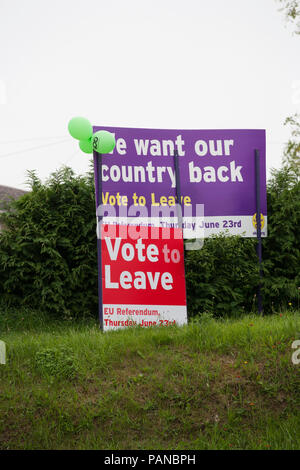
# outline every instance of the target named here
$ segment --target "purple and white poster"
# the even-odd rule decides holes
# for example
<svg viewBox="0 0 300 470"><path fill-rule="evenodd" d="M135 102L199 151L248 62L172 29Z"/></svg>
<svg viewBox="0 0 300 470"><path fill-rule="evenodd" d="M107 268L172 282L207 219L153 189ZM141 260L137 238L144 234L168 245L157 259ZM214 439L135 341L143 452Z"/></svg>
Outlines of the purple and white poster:
<svg viewBox="0 0 300 470"><path fill-rule="evenodd" d="M246 237L257 237L256 227L255 150L260 152L260 183L261 233L262 237L267 236L266 169L265 130L173 130L108 127L96 126L93 131L104 129L115 134L116 144L114 151L102 157L102 202L97 194L97 208L101 203L111 209L105 218L106 223L128 224L129 219L139 216L139 224L174 228L178 227L178 218L174 217L174 207L176 203L176 175L173 152L177 151L179 168L183 234L184 238L202 238L222 232L229 235L240 235Z"/></svg>

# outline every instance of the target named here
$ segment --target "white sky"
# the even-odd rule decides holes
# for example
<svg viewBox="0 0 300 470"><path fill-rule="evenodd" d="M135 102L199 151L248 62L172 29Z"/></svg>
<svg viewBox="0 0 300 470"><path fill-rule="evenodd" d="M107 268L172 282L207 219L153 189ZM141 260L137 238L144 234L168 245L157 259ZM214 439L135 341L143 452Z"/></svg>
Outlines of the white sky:
<svg viewBox="0 0 300 470"><path fill-rule="evenodd" d="M183 129L262 128L267 129L267 167L280 167L282 148L291 133L283 124L286 117L300 110L300 37L292 34L292 27L287 26L277 0L150 0L0 0L0 183L25 189L26 169L35 169L43 180L53 171L66 163L78 173L83 173L89 168L89 156L76 149L78 143L67 134L67 125L70 118L79 115L85 116L95 125ZM47 147L43 146L62 140L66 141ZM42 146L36 150L22 151Z"/></svg>

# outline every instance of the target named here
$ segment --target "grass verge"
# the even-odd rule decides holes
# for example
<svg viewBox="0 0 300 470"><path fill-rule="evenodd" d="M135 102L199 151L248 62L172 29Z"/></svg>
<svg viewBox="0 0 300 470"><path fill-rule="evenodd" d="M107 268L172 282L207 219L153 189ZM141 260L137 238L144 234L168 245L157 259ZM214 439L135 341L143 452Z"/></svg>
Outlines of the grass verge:
<svg viewBox="0 0 300 470"><path fill-rule="evenodd" d="M292 342L300 336L300 314L291 312L265 317L247 316L239 320L215 320L206 315L184 327L136 328L102 334L94 320L86 320L80 323L65 320L58 323L28 310L18 314L10 310L0 312L0 339L7 343L7 365L0 365L0 449L244 449L300 449L300 366L292 363Z"/></svg>

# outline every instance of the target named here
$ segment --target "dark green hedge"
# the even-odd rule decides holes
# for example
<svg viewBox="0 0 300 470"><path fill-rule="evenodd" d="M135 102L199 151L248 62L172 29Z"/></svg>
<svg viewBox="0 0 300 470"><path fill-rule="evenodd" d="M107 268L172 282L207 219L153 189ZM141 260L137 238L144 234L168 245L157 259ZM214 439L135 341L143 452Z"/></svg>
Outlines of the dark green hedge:
<svg viewBox="0 0 300 470"><path fill-rule="evenodd" d="M30 174L31 192L12 202L8 213L1 217L7 229L0 234L0 288L1 300L9 305L25 305L59 315L72 316L97 315L97 261L93 175L76 177L70 168L65 168L52 175L45 185L34 174ZM256 309L256 294L259 277L254 239L218 236L205 241L203 249L186 253L186 275L189 312L191 316L203 312L212 312L215 316L236 315ZM264 311L268 312L289 305L298 306L300 279L299 273L300 261L300 184L294 173L285 168L274 173L268 185L268 223L269 237L263 241L264 274L263 285Z"/></svg>
<svg viewBox="0 0 300 470"><path fill-rule="evenodd" d="M256 294L259 281L258 264L256 254L256 240L236 237L218 237L205 240L203 249L199 251L186 253L186 267L187 289L189 309L192 314L199 312L208 311L217 316L230 315L238 315L244 311L248 312L257 309L257 303ZM264 313L276 311L282 308L299 308L300 286L300 183L294 171L286 168L274 172L268 184L267 191L268 215L268 237L263 240L263 271L262 290Z"/></svg>
<svg viewBox="0 0 300 470"><path fill-rule="evenodd" d="M31 192L11 204L11 211L2 218L7 229L0 235L0 280L1 298L8 304L22 304L59 314L80 316L97 310L97 261L95 219L95 203L92 179L90 175L86 177L75 177L71 169L64 168L51 176L47 184L42 184L32 172L30 176Z"/></svg>

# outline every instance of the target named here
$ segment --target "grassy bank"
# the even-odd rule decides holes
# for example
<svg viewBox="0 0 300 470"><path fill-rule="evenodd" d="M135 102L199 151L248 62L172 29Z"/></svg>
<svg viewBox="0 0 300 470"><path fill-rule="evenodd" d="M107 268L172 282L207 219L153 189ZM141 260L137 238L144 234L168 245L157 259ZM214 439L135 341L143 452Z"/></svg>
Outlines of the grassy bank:
<svg viewBox="0 0 300 470"><path fill-rule="evenodd" d="M165 328L133 329L102 334L93 320L75 324L71 321L55 322L30 312L15 313L10 311L0 313L0 338L7 344L7 365L0 365L0 449L300 449L300 365L293 365L291 343L300 335L300 314L290 312L262 318L251 316L238 320L214 320L207 316L182 328L171 327Z"/></svg>

